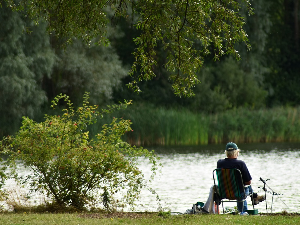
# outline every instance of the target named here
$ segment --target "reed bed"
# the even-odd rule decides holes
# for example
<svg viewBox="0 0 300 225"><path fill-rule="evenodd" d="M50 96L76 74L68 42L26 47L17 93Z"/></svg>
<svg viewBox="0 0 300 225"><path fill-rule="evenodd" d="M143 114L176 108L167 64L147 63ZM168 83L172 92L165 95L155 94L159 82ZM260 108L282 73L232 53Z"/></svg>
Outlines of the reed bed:
<svg viewBox="0 0 300 225"><path fill-rule="evenodd" d="M148 105L141 105L137 106L132 106L123 111L117 112L114 116L129 119L133 122L132 126L133 132L126 134L125 139L132 144L140 146L153 145L202 145L212 143L223 143L229 141L248 143L269 142L295 142L300 141L300 107L295 108L289 107L280 107L269 109L252 110L246 109L236 109L216 114L193 113L184 109L178 109L180 110L159 108ZM110 118L106 117L100 124L109 123ZM93 127L92 133L98 131L100 127Z"/></svg>

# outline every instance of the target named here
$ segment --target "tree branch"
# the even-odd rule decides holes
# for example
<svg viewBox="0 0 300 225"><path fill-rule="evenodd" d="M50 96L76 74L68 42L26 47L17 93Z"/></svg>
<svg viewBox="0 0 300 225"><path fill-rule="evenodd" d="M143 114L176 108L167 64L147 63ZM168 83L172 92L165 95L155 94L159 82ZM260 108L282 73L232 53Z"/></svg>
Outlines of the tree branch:
<svg viewBox="0 0 300 225"><path fill-rule="evenodd" d="M185 24L186 20L188 7L189 5L189 1L187 0L186 2L186 6L184 18L183 22L180 28L176 33L179 33L183 28Z"/></svg>

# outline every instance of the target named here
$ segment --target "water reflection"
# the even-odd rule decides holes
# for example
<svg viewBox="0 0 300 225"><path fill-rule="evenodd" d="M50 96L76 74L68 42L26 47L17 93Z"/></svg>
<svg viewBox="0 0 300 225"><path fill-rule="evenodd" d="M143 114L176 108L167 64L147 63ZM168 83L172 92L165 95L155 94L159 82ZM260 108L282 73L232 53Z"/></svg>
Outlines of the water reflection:
<svg viewBox="0 0 300 225"><path fill-rule="evenodd" d="M213 169L215 169L217 160L225 157L224 151L225 145L206 145L208 146L178 147L156 147L147 149L154 149L161 158L161 162L163 165L162 171L156 178L151 186L156 190L161 200L161 206L174 212L184 212L198 201L206 201L210 187L213 183L212 174ZM273 190L282 195L274 195L273 204L271 190L267 193L267 201L255 206L260 212L271 212L271 205L273 212L281 212L285 210L289 212L299 212L300 204L300 179L298 179L297 169L299 164L300 150L300 143L268 143L264 144L238 144L241 151L239 159L245 161L252 176L252 186L255 192L262 194L266 193L262 190L263 184L259 178L268 179L267 183ZM144 210L152 211L156 211L158 206L155 202L155 196L151 195L148 191L143 191L142 196L142 201L145 207ZM141 162L141 168L148 177L150 173L147 162ZM226 205L233 208L236 205L228 203ZM250 197L248 200L249 209L251 206Z"/></svg>

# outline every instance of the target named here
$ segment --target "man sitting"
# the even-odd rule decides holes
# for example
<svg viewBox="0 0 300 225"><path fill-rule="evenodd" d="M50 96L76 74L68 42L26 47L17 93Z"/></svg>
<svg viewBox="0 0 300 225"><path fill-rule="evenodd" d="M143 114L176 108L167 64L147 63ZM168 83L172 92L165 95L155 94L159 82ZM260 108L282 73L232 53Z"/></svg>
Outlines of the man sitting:
<svg viewBox="0 0 300 225"><path fill-rule="evenodd" d="M253 200L254 204L258 204L258 202L260 202L264 200L264 196L257 196L257 194L253 192L251 185L252 178L246 165L244 161L236 159L239 155L240 150L236 144L232 142L228 142L226 145L225 151L226 157L227 158L218 160L217 164L217 168L231 169L235 168L240 170L242 175L244 186L245 184L245 197L251 195L252 193L254 198ZM212 213L216 213L214 211L214 199L213 201L215 191L215 187L213 185L210 190L209 198L202 208L201 207L202 212ZM247 205L247 201L243 201L245 202L237 202L237 208L241 215L248 215L247 210L248 210Z"/></svg>

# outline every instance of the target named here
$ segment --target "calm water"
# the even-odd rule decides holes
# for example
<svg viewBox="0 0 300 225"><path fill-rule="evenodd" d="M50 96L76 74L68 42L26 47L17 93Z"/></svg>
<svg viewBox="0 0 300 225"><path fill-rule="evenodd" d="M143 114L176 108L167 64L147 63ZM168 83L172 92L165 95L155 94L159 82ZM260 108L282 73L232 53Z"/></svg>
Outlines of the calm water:
<svg viewBox="0 0 300 225"><path fill-rule="evenodd" d="M194 147L154 148L147 149L154 149L161 158L161 162L163 165L161 172L155 179L151 186L155 189L161 200L160 205L165 209L171 210L171 212L184 212L192 207L192 205L199 201L205 202L208 196L209 189L213 183L212 172L216 167L217 160L225 157L224 151L225 145L209 145L205 146ZM281 212L285 210L289 212L300 212L300 181L299 177L300 147L300 143L284 143L276 144L269 143L265 144L243 144L238 145L241 150L239 159L245 161L252 176L252 186L255 191L264 196L265 192L262 190L263 184L259 178L268 179L267 183L271 190L268 187L267 200L254 207L261 212L271 212L271 207L273 212ZM158 205L153 195L148 191L143 191L142 196L143 210L157 211ZM146 162L141 161L141 168L147 176L150 174L149 167ZM235 204L224 202L225 206L234 207ZM250 198L248 198L248 208L252 209ZM281 195L272 195L273 191Z"/></svg>
<svg viewBox="0 0 300 225"><path fill-rule="evenodd" d="M158 211L159 207L172 212L179 212L183 213L198 201L205 202L208 196L209 189L213 183L212 172L216 167L217 160L225 157L224 151L225 145L206 145L208 146L180 147L168 147L164 148L160 147L148 148L150 150L154 149L161 159L160 161L163 166L150 186L151 188L155 189L160 199L159 204L156 200L156 195L151 194L149 190L143 190L137 211ZM272 212L281 212L285 210L288 212L300 212L300 183L299 174L300 150L300 143L285 143L275 144L269 143L267 144L240 144L238 145L241 150L239 159L245 161L252 176L252 186L255 192L264 195L265 192L262 190L263 184L259 179L271 179L266 182L272 190L281 195L273 195L274 199L272 204L272 194L268 192L266 201L254 206L261 212L271 212L272 205ZM145 161L141 159L140 166L146 177L150 177L150 165ZM30 199L39 205L39 197L43 202L43 197L39 196ZM12 184L8 184L17 194L18 190ZM233 207L237 204L225 203L225 206ZM249 209L252 209L250 198L248 198Z"/></svg>

